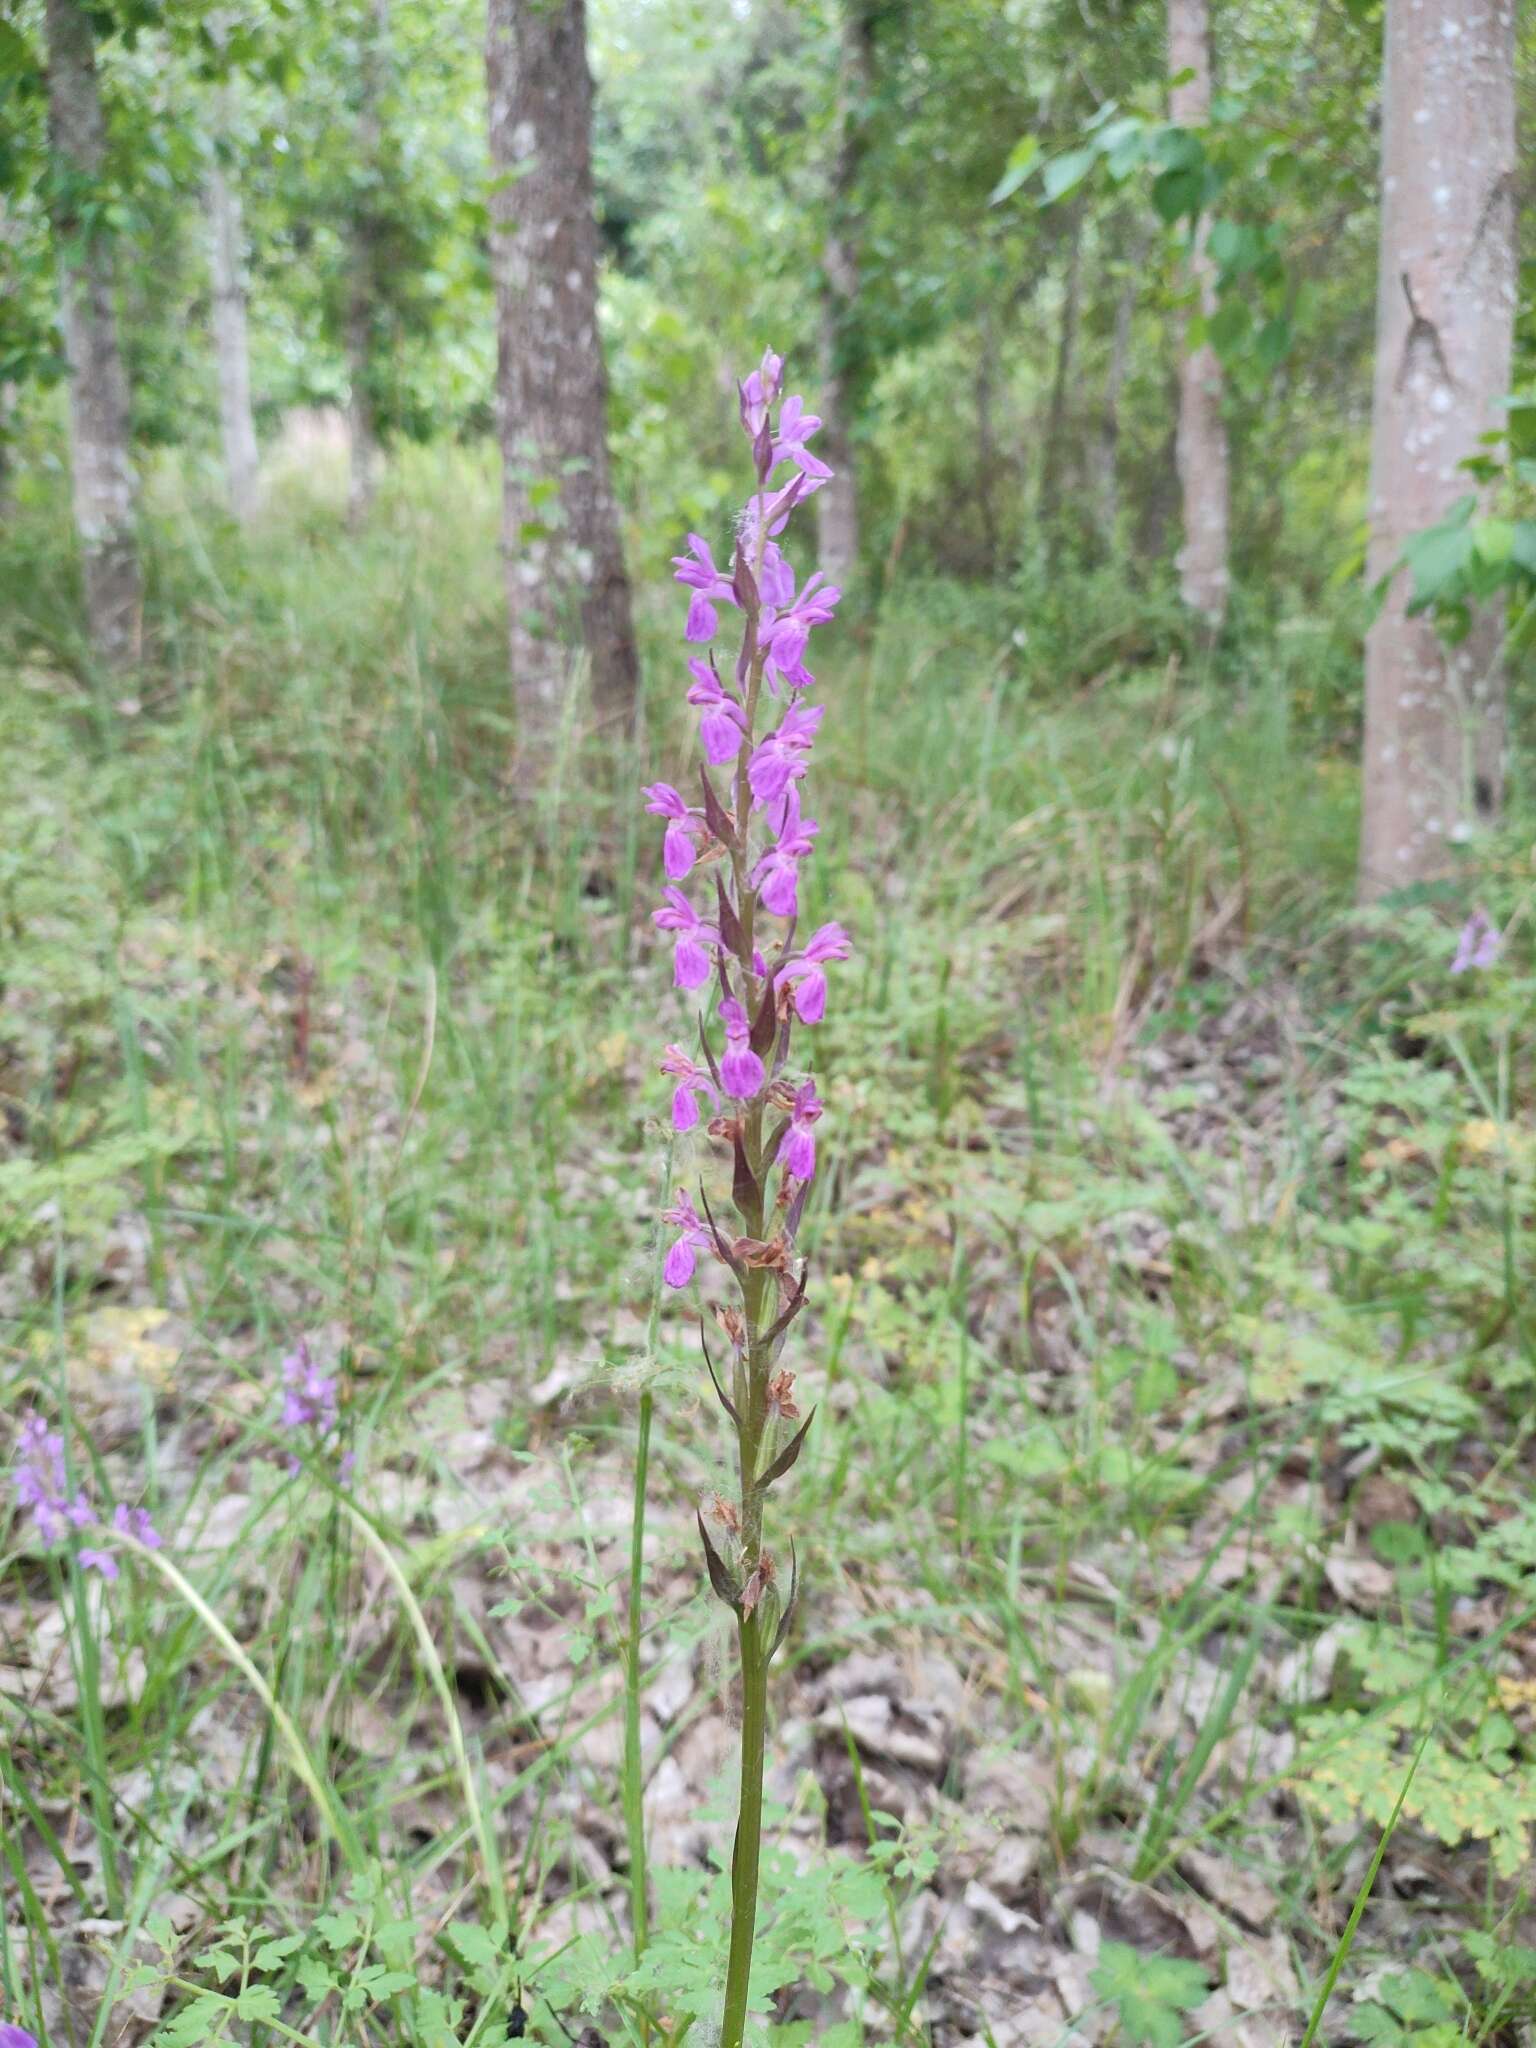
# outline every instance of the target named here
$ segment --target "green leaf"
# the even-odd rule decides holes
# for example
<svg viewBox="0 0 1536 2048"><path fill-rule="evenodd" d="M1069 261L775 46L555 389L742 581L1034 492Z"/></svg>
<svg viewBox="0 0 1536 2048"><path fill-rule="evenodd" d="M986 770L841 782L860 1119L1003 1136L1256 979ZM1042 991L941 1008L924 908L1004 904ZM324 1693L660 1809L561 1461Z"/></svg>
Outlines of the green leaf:
<svg viewBox="0 0 1536 2048"><path fill-rule="evenodd" d="M1042 178L1044 193L1042 204L1052 203L1077 186L1092 168L1097 154L1092 146L1084 146L1053 159L1046 164Z"/></svg>
<svg viewBox="0 0 1536 2048"><path fill-rule="evenodd" d="M1023 137L1010 153L1003 175L989 195L989 204L996 205L1010 197L1027 180L1040 154L1039 138L1031 134Z"/></svg>
<svg viewBox="0 0 1536 2048"><path fill-rule="evenodd" d="M1104 1942L1091 1981L1096 1992L1117 2009L1128 2039L1151 2048L1180 2048L1187 2030L1180 2016L1204 2001L1209 1988L1205 1970L1195 1962L1159 1955L1149 1956L1124 1944Z"/></svg>

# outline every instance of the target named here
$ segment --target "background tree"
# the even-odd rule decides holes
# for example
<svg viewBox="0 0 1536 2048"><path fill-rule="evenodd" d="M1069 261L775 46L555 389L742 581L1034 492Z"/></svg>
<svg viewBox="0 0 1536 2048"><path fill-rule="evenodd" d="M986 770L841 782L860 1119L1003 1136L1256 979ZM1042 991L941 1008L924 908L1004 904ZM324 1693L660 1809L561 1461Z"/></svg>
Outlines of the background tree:
<svg viewBox="0 0 1536 2048"><path fill-rule="evenodd" d="M1182 600L1215 632L1225 617L1229 586L1229 450L1223 410L1223 376L1220 360L1210 340L1203 337L1181 349L1177 446L1184 537L1177 562ZM1211 110L1211 33L1207 0L1168 0L1169 111L1173 121L1188 130L1204 129ZM1202 206L1194 225L1189 262L1202 326L1216 313L1216 268L1209 249L1210 222Z"/></svg>
<svg viewBox="0 0 1536 2048"><path fill-rule="evenodd" d="M1454 0L1388 0L1382 86L1380 243L1371 473L1370 575L1378 579L1394 571L1408 538L1439 521L1468 487L1462 465L1500 420L1497 405L1509 388L1515 297L1514 9L1504 0L1467 7ZM1505 724L1501 603L1476 606L1458 645L1448 646L1429 616L1411 616L1400 577L1367 635L1360 890L1368 898L1444 871L1453 845L1492 817L1501 798Z"/></svg>
<svg viewBox="0 0 1536 2048"><path fill-rule="evenodd" d="M817 495L819 555L829 582L846 588L855 578L859 555L858 490L850 429L857 377L858 337L860 165L874 79L875 9L871 0L842 0L838 12L839 48L838 93L822 264L819 412L823 423L819 443L834 474Z"/></svg>
<svg viewBox="0 0 1536 2048"><path fill-rule="evenodd" d="M607 387L597 310L597 247L591 155L592 91L583 0L490 0L486 49L498 342L498 417L504 472L503 533L513 685L526 739L546 737L558 719L571 668L566 635L586 651L597 703L608 717L631 717L637 699L638 661L607 443Z"/></svg>
<svg viewBox="0 0 1536 2048"><path fill-rule="evenodd" d="M108 667L129 667L141 652L142 592L136 525L138 485L129 440L129 393L117 329L115 257L104 179L107 151L92 18L77 0L46 0L46 41L49 145L52 154L50 208L58 261L64 352L68 364L74 513L83 561L87 626L94 652Z"/></svg>

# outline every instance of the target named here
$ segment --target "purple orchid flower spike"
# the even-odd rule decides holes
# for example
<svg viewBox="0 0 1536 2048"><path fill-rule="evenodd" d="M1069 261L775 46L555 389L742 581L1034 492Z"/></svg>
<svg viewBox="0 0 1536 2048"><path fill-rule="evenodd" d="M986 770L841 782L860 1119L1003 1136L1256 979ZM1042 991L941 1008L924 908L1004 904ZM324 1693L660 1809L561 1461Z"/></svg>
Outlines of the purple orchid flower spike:
<svg viewBox="0 0 1536 2048"><path fill-rule="evenodd" d="M1491 967L1498 959L1502 944L1502 935L1482 908L1478 906L1461 929L1450 971L1456 975Z"/></svg>
<svg viewBox="0 0 1536 2048"><path fill-rule="evenodd" d="M696 533L688 536L689 553L673 558L675 580L693 589L685 629L685 639L695 644L713 640L719 626L716 602L736 603L732 581L717 569L708 542Z"/></svg>
<svg viewBox="0 0 1536 2048"><path fill-rule="evenodd" d="M668 885L652 923L674 940L673 983L688 992L718 982L717 1015L700 1019L701 1053L669 1043L659 1063L672 1088L672 1131L698 1133L714 1147L716 1185L701 1193L702 1220L686 1191L663 1214L670 1233L661 1276L669 1289L688 1285L704 1252L738 1290L733 1303L709 1303L732 1348L724 1381L705 1352L715 1391L736 1434L737 1499L716 1495L707 1513L721 1531L718 1543L699 1517L710 1583L736 1616L743 1697L740 1816L731 1871L731 1927L719 2048L745 2048L755 1927L768 1669L788 1630L796 1601L793 1551L785 1574L765 1541L765 1497L791 1469L812 1417L796 1402L793 1374L777 1363L786 1333L805 1303L807 1268L794 1249L818 1160L817 1129L824 1111L813 1079L792 1069L794 1031L826 1017L828 963L850 957L850 939L840 924L826 923L796 948L792 930L772 926L799 916L799 866L813 850L820 827L803 813L801 790L825 713L800 698L814 680L805 663L811 634L832 619L841 594L815 571L800 585L780 539L794 514L831 474L808 445L820 424L797 395L781 400L783 363L771 348L737 387L754 482L737 526L728 575L696 534L674 567L689 593L686 639L708 642L719 629L722 600L739 612L743 636L733 664L690 657L687 703L699 713L703 810L696 812L670 783L650 784L646 800L667 822L663 853ZM708 852L718 921L708 922L675 884ZM772 698L788 701L773 724L763 716ZM718 1219L728 1199L738 1221L728 1232Z"/></svg>
<svg viewBox="0 0 1536 2048"><path fill-rule="evenodd" d="M805 444L822 425L820 417L804 413L804 400L797 395L786 398L781 409L778 432L773 442L773 467L786 460L793 460L803 475L818 482L830 480L832 471L820 458L809 451Z"/></svg>
<svg viewBox="0 0 1536 2048"><path fill-rule="evenodd" d="M824 715L824 708L791 704L776 728L768 734L751 755L748 770L749 787L759 804L772 804L782 797L791 781L803 777L807 770L811 748Z"/></svg>
<svg viewBox="0 0 1536 2048"><path fill-rule="evenodd" d="M743 1005L735 998L725 998L717 1007L725 1026L727 1047L720 1063L721 1082L726 1092L738 1100L749 1100L762 1090L765 1080L765 1072L761 1058L750 1047L750 1027Z"/></svg>
<svg viewBox="0 0 1536 2048"><path fill-rule="evenodd" d="M62 1435L49 1429L38 1415L30 1413L21 1420L12 1486L21 1505L30 1512L44 1550L53 1551L73 1529L101 1529L101 1519L84 1489L77 1487L71 1495L67 1485ZM146 1510L117 1505L112 1524L119 1534L131 1536L150 1548L161 1548L161 1539ZM117 1580L120 1567L110 1548L100 1542L81 1546L76 1554L82 1570L96 1570L104 1579Z"/></svg>
<svg viewBox="0 0 1536 2048"><path fill-rule="evenodd" d="M798 915L799 862L811 853L820 825L815 819L802 819L798 786L791 781L770 819L778 836L753 869L751 878L765 908L775 915L789 917Z"/></svg>
<svg viewBox="0 0 1536 2048"><path fill-rule="evenodd" d="M668 880L674 882L685 878L695 864L699 841L708 836L702 810L687 805L678 791L669 784L658 782L644 787L643 793L648 799L647 812L668 819L663 845L663 867Z"/></svg>
<svg viewBox="0 0 1536 2048"><path fill-rule="evenodd" d="M679 1188L677 1202L663 1213L663 1221L677 1230L678 1234L668 1251L664 1262L663 1277L669 1287L677 1289L687 1286L693 1277L698 1253L712 1249L712 1240L686 1191Z"/></svg>
<svg viewBox="0 0 1536 2048"><path fill-rule="evenodd" d="M809 1026L819 1023L824 1019L827 996L827 982L823 968L828 961L848 959L851 953L851 943L841 924L833 922L819 927L803 948L790 956L779 969L776 979L792 990L795 1012L801 1022Z"/></svg>
<svg viewBox="0 0 1536 2048"><path fill-rule="evenodd" d="M702 920L680 889L670 886L664 889L665 904L651 915L657 929L675 933L674 952L674 986L685 989L697 988L709 979L712 969L712 955L719 942L718 929Z"/></svg>
<svg viewBox="0 0 1536 2048"><path fill-rule="evenodd" d="M675 1132L682 1133L694 1128L699 1120L698 1096L703 1093L715 1106L719 1104L719 1093L709 1073L676 1044L667 1045L659 1069L677 1082L672 1100L672 1125Z"/></svg>
<svg viewBox="0 0 1536 2048"><path fill-rule="evenodd" d="M700 740L706 761L714 767L734 760L740 752L746 729L745 714L739 702L724 689L712 668L700 658L692 657L687 664L695 680L687 693L686 702L700 709Z"/></svg>

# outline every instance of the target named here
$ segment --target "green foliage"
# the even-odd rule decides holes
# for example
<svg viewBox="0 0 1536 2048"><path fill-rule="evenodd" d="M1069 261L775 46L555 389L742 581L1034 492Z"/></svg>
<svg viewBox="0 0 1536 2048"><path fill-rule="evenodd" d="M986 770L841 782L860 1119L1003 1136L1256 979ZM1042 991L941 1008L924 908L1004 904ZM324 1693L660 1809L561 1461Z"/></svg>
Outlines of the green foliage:
<svg viewBox="0 0 1536 2048"><path fill-rule="evenodd" d="M1209 1988L1206 1972L1197 1963L1162 1955L1150 1956L1118 1942L1104 1942L1091 1980L1096 1993L1117 2011L1127 2041L1148 2048L1181 2048L1192 2030L1186 2016L1205 1999Z"/></svg>

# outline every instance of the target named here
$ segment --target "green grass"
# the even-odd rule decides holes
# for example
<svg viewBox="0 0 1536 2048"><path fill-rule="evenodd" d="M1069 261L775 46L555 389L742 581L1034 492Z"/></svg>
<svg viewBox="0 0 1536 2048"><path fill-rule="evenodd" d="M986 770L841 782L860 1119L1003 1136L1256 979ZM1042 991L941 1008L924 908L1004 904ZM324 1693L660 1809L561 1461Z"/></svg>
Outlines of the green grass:
<svg viewBox="0 0 1536 2048"><path fill-rule="evenodd" d="M489 464L454 451L410 456L360 539L290 484L246 547L172 469L154 487L155 660L129 703L82 664L56 507L34 506L7 541L0 758L9 827L0 860L0 1214L5 1406L67 1416L101 1493L147 1500L208 1617L144 1562L104 1596L6 1539L2 1773L11 1949L0 1952L0 2004L74 2044L115 2041L133 1994L193 2039L499 2042L520 1982L539 2039L604 1991L611 2039L643 2039L717 1960L721 1881L654 1868L651 1946L632 1970L623 1869L636 1824L626 1660L703 1672L660 1747L691 1757L725 1672L687 1523L721 1456L689 1321L672 1304L648 1336L663 1105L654 1057L682 1027L649 926L653 851L634 794L685 746L667 590L648 619L647 736L616 756L571 733L552 783L530 804L512 791ZM943 589L912 588L844 631L828 660L809 920L837 915L857 938L815 1049L830 1115L809 1235L816 1294L792 1355L823 1410L788 1488L805 1598L780 1689L790 1703L854 1651L945 1654L971 1688L927 1799L896 1834L863 1759L847 1834L829 1817L813 1870L768 1872L768 1955L855 1985L869 2039L931 2040L939 1935L889 1933L955 1852L972 1753L1023 1760L1044 1799L1029 1911L1046 1926L1081 1874L1107 1863L1175 1915L1191 1908L1191 1849L1266 1882L1301 2013L1325 1974L1420 1746L1398 1827L1452 1872L1408 1943L1393 1913L1364 1905L1335 2001L1366 1966L1419 1964L1468 1987L1464 2038L1493 2043L1531 1989L1476 1975L1462 1939L1519 1930L1532 1685L1523 1644L1536 1564L1529 1482L1533 1328L1525 1280L1533 1176L1527 939L1484 990L1450 982L1446 928L1422 905L1349 936L1354 775L1308 733L1292 678L1254 644L1218 675L1132 666L1085 678L1073 651ZM275 1430L277 1361L305 1331L343 1368L365 1525L320 1461L289 1477ZM640 1385L654 1390L642 1631L629 1632L629 1495ZM1501 919L1528 902L1528 870L1513 851L1476 882ZM1369 1478L1392 1511L1361 1527Z"/></svg>

